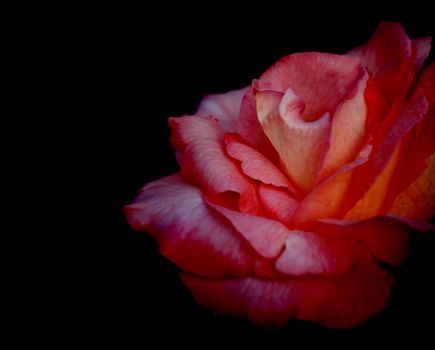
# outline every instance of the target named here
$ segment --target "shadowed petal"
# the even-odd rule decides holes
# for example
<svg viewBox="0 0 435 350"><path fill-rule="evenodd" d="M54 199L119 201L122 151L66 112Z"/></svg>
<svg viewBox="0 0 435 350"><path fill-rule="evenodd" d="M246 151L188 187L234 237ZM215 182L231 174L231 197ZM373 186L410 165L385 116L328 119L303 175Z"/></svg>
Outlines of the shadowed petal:
<svg viewBox="0 0 435 350"><path fill-rule="evenodd" d="M221 94L214 94L205 96L201 102L199 107L195 115L199 117L206 117L211 116L216 117L224 130L228 132L234 132L237 130L238 118L243 97L248 89L248 87L238 90L236 90Z"/></svg>
<svg viewBox="0 0 435 350"><path fill-rule="evenodd" d="M281 251L284 245L288 233L288 229L284 225L279 222L269 219L239 212L231 210L207 201L208 205L213 208L231 222L234 227L250 244L261 256L268 258L276 257Z"/></svg>
<svg viewBox="0 0 435 350"><path fill-rule="evenodd" d="M150 183L145 186L133 203L125 207L125 212L130 225L136 230L147 232L157 239L162 254L182 269L189 272L210 277L241 276L249 274L253 271L253 253L249 246L240 238L236 232L207 207L203 201L201 191L187 182L177 174Z"/></svg>
<svg viewBox="0 0 435 350"><path fill-rule="evenodd" d="M184 282L192 292L197 302L220 313L228 313L247 316L256 324L272 327L284 327L291 318L318 322L328 327L337 328L350 328L367 319L384 308L394 280L389 273L381 269L375 264L355 268L347 273L334 276L314 277L304 276L278 280L272 280L253 278L211 281L184 274L182 276Z"/></svg>

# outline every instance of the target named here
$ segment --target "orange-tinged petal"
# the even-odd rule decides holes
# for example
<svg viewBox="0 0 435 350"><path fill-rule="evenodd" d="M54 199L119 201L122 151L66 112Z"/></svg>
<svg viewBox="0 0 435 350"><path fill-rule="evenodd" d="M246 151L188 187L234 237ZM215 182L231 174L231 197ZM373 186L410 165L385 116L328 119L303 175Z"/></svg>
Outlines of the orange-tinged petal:
<svg viewBox="0 0 435 350"><path fill-rule="evenodd" d="M364 140L365 134L365 129L367 114L367 107L365 99L365 91L369 74L365 73L364 77L359 81L355 95L351 98L344 101L337 109L332 119L330 138L330 145L325 158L320 176L320 180L325 178L336 171L345 164L353 160L358 153Z"/></svg>
<svg viewBox="0 0 435 350"><path fill-rule="evenodd" d="M297 187L305 193L311 190L315 180L317 172L317 168L330 123L327 113L315 121L309 122L305 121L302 117L302 113L305 105L301 99L297 97L291 89L288 89L282 98L280 93L267 91L261 92L257 92L257 111L259 120L266 134L274 147L278 151L281 160L286 171Z"/></svg>
<svg viewBox="0 0 435 350"><path fill-rule="evenodd" d="M400 154L400 144L399 144L386 166L367 193L361 198L351 210L346 214L345 219L354 220L362 220L374 217L378 215L386 195L391 178L395 175L395 170Z"/></svg>
<svg viewBox="0 0 435 350"><path fill-rule="evenodd" d="M404 191L400 194L394 202L392 208L390 209L390 213L407 218L415 220L429 220L435 216L435 153L430 158L428 165L424 172Z"/></svg>

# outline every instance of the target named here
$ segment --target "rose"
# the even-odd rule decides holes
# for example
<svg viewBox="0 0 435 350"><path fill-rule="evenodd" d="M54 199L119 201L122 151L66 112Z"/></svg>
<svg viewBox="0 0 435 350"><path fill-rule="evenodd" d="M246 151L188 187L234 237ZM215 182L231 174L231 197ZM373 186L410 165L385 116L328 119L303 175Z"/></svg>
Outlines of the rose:
<svg viewBox="0 0 435 350"><path fill-rule="evenodd" d="M157 239L161 253L182 270L182 279L199 303L220 312L247 315L254 323L270 326L283 326L292 318L315 321L330 327L346 328L357 325L384 307L394 280L391 274L379 266L378 261L393 265L399 265L407 254L408 226L424 230L435 213L435 139L435 67L434 63L417 78L418 72L429 52L430 38L410 40L400 25L395 23L381 23L371 41L343 56L313 52L289 55L276 63L247 89L205 97L195 115L169 119L180 172L146 185L133 203L124 209L133 229L147 232Z"/></svg>

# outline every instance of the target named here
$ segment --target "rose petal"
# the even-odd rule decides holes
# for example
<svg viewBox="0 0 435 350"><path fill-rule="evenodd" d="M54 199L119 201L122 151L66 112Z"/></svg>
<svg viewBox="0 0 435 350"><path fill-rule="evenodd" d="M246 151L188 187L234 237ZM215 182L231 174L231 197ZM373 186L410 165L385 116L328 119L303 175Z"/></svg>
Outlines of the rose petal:
<svg viewBox="0 0 435 350"><path fill-rule="evenodd" d="M213 94L205 96L201 102L199 107L195 115L199 117L207 117L212 116L218 119L223 129L228 132L234 132L237 130L238 118L243 97L247 91L249 87L238 90L236 90L221 94Z"/></svg>
<svg viewBox="0 0 435 350"><path fill-rule="evenodd" d="M371 152L371 145L367 144L361 151L354 162L347 165L318 185L301 201L293 217L294 223L299 223L326 218L335 218L339 216L343 207L347 203L349 195L348 189L354 170L366 162Z"/></svg>
<svg viewBox="0 0 435 350"><path fill-rule="evenodd" d="M349 185L352 190L348 195L345 202L343 202L342 212L339 216L344 215L354 206L375 183L376 180L384 170L403 137L416 125L422 120L427 111L427 101L421 90L417 89L404 107L400 114L392 121L386 121L385 124L380 126L374 136L373 144L374 148L367 162L355 169L351 182ZM380 191L383 192L384 188L378 188L376 192ZM382 215L387 213L380 212L376 215ZM387 181L384 185L388 185Z"/></svg>
<svg viewBox="0 0 435 350"><path fill-rule="evenodd" d="M245 276L253 272L253 261L251 248L239 237L236 232L207 207L203 201L201 190L187 183L177 174L150 183L145 186L132 204L125 207L125 213L130 224L135 230L147 232L157 239L163 255L185 271L213 278L229 276Z"/></svg>
<svg viewBox="0 0 435 350"><path fill-rule="evenodd" d="M274 92L257 92L257 109L258 117L264 131L279 154L284 167L287 173L299 189L304 192L310 191L314 183L317 173L317 168L318 164L329 127L329 119L327 113L316 121L308 122L301 118L301 114L304 109L304 103L289 88L281 99L281 95Z"/></svg>
<svg viewBox="0 0 435 350"><path fill-rule="evenodd" d="M353 220L351 219L359 220L363 220L378 216L381 212L381 209L383 204L392 178L396 173L397 166L401 152L400 144L395 150L384 169L377 178L372 186L368 191L345 216L344 219Z"/></svg>
<svg viewBox="0 0 435 350"><path fill-rule="evenodd" d="M256 102L252 87L251 86L246 93L242 101L242 104L238 121L238 134L258 151L265 155L270 160L275 163L279 158L276 152L263 130L259 122L257 117Z"/></svg>
<svg viewBox="0 0 435 350"><path fill-rule="evenodd" d="M283 58L265 72L258 81L254 81L253 87L258 91L272 91L279 92L284 94L289 88L305 103L305 109L302 116L305 120L309 121L316 120L326 112L332 114L337 106L353 87L357 79L360 72L359 60L342 55L337 55L314 52L291 54Z"/></svg>
<svg viewBox="0 0 435 350"><path fill-rule="evenodd" d="M329 277L296 277L287 279L273 280L251 278L211 281L184 274L182 276L183 281L192 292L197 302L218 312L235 314L248 316L253 322L264 326L281 327L285 326L290 318L294 318L318 322L328 327L339 328L348 328L356 325L383 309L394 280L391 275L374 264L353 269L347 273Z"/></svg>
<svg viewBox="0 0 435 350"><path fill-rule="evenodd" d="M376 32L369 42L359 48L352 50L348 55L354 57L358 57L363 65L373 74L375 82L381 93L389 103L393 103L397 97L401 95L405 96L408 89L429 52L430 46L430 38L424 38L411 41L400 24L396 23L381 22Z"/></svg>
<svg viewBox="0 0 435 350"><path fill-rule="evenodd" d="M212 203L210 201L206 201L207 204L221 214L232 223L234 227L249 243L261 256L268 258L276 257L281 251L286 239L289 230L282 224L276 221L253 215L237 212Z"/></svg>
<svg viewBox="0 0 435 350"><path fill-rule="evenodd" d="M390 213L410 219L417 220L427 221L431 219L435 216L435 153L430 158L428 165L422 174L404 191L397 197L389 211Z"/></svg>
<svg viewBox="0 0 435 350"><path fill-rule="evenodd" d="M354 160L360 150L365 137L365 130L367 114L367 107L365 99L365 93L368 77L366 72L358 83L355 94L352 98L346 99L342 103L337 109L332 119L329 146L320 176L320 181L335 172L345 164Z"/></svg>
<svg viewBox="0 0 435 350"><path fill-rule="evenodd" d="M435 103L435 62L434 62L425 70L424 70L418 83L418 85L423 91L428 101L430 107L432 107Z"/></svg>
<svg viewBox="0 0 435 350"><path fill-rule="evenodd" d="M170 118L170 125L173 133L172 140L174 144L179 150L183 152L183 160L182 171L184 175L195 181L209 194L214 195L228 191L232 191L240 194L239 206L241 211L256 213L258 210L258 199L255 184L247 178L243 176L238 168L226 155L223 148L223 132L220 128L219 124L214 119L206 119L195 117L184 117L180 118Z"/></svg>
<svg viewBox="0 0 435 350"><path fill-rule="evenodd" d="M322 237L321 235L310 232L297 230L291 230L289 232L284 251L276 261L276 266L278 270L289 275L322 274L330 275L343 273L349 270L352 265L357 264L369 264L373 259L366 249L358 242L354 240L341 237Z"/></svg>
<svg viewBox="0 0 435 350"><path fill-rule="evenodd" d="M417 40L412 40L411 44L412 50L412 56L415 60L418 68L419 70L423 64L425 60L429 55L431 47L431 37L424 37L426 38L415 39Z"/></svg>
<svg viewBox="0 0 435 350"><path fill-rule="evenodd" d="M276 187L264 184L260 184L259 191L260 198L263 205L267 214L281 222L288 225L292 222L292 219L298 205L298 201L288 193Z"/></svg>
<svg viewBox="0 0 435 350"><path fill-rule="evenodd" d="M411 56L411 42L403 28L399 23L387 22L381 22L378 26L375 33L367 43L360 47L354 49L348 53L349 56L359 58L361 62L372 74L376 74L379 70L387 64Z"/></svg>
<svg viewBox="0 0 435 350"><path fill-rule="evenodd" d="M345 239L352 239L360 241L374 257L390 265L401 265L408 254L409 232L408 226L395 219L382 217L363 221L336 220L332 219L325 219L319 222L311 223L301 227L301 229L309 230L323 236L330 236Z"/></svg>
<svg viewBox="0 0 435 350"><path fill-rule="evenodd" d="M289 180L273 163L260 153L254 149L240 142L235 135L226 134L224 138L228 154L233 158L241 162L241 166L244 173L253 179L258 180L264 183L287 188L294 191L293 186Z"/></svg>

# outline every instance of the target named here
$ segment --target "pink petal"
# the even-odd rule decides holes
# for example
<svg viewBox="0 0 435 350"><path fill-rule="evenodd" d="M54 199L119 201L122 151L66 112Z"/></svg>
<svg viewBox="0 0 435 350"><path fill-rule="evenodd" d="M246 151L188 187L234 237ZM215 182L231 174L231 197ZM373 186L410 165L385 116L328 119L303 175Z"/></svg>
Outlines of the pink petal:
<svg viewBox="0 0 435 350"><path fill-rule="evenodd" d="M293 216L296 210L298 205L298 201L287 192L283 190L273 186L262 184L260 184L259 191L260 198L266 212L269 216L287 225L291 224Z"/></svg>
<svg viewBox="0 0 435 350"><path fill-rule="evenodd" d="M189 184L177 174L147 184L133 203L125 207L125 212L130 225L136 230L147 232L157 239L162 254L185 271L213 278L229 276L244 276L253 272L253 258L255 254L248 245L239 238L237 233L204 204L201 191L197 188Z"/></svg>
<svg viewBox="0 0 435 350"><path fill-rule="evenodd" d="M310 191L317 175L317 166L323 149L329 126L329 122L328 113L315 121L307 122L301 116L304 109L304 102L296 96L291 89L288 89L284 95L274 92L266 91L257 93L257 109L258 117L264 131L275 148L278 152L284 168L297 187L304 192Z"/></svg>
<svg viewBox="0 0 435 350"><path fill-rule="evenodd" d="M171 141L176 149L182 153L187 145L196 141L204 139L219 142L223 140L224 132L219 125L217 120L212 118L200 118L193 116L186 116L179 118L169 118L169 123L172 132Z"/></svg>
<svg viewBox="0 0 435 350"><path fill-rule="evenodd" d="M184 282L192 292L197 302L220 313L227 313L248 316L253 322L264 326L281 327L285 326L289 320L293 318L318 322L328 327L337 328L350 328L366 320L371 316L384 308L392 285L394 281L391 275L374 264L353 269L347 273L329 277L325 276L313 277L299 277L277 280L250 278L212 281L185 274L181 275Z"/></svg>
<svg viewBox="0 0 435 350"><path fill-rule="evenodd" d="M419 39L413 40L412 40L411 44L412 48L412 57L415 59L418 69L420 69L426 59L429 55L431 48L431 37L427 37Z"/></svg>
<svg viewBox="0 0 435 350"><path fill-rule="evenodd" d="M289 232L284 251L276 261L276 266L278 270L289 275L320 274L330 275L343 273L349 270L352 265L357 264L367 264L373 261L371 256L365 248L358 242L354 240L341 237L322 237L321 235L310 232L297 230L291 230Z"/></svg>
<svg viewBox="0 0 435 350"><path fill-rule="evenodd" d="M207 117L212 116L218 119L223 129L228 132L235 132L237 129L238 120L242 99L249 87L247 87L239 90L236 90L221 94L214 94L204 97L195 115L199 117Z"/></svg>
<svg viewBox="0 0 435 350"><path fill-rule="evenodd" d="M326 155L320 175L320 179L324 179L339 169L344 165L355 159L362 146L366 133L367 106L365 99L365 93L368 77L366 72L357 85L355 94L342 102L337 109L332 119L331 130L329 138L329 148Z"/></svg>
<svg viewBox="0 0 435 350"><path fill-rule="evenodd" d="M289 180L270 160L254 149L244 144L234 135L226 134L224 138L228 154L233 158L241 162L241 166L244 173L253 179L258 180L264 183L288 188L292 190L293 187Z"/></svg>
<svg viewBox="0 0 435 350"><path fill-rule="evenodd" d="M250 87L243 99L238 122L238 134L242 136L244 140L245 140L258 151L274 162L279 159L278 155L265 134L258 120L257 115L256 102L252 87Z"/></svg>
<svg viewBox="0 0 435 350"><path fill-rule="evenodd" d="M268 258L276 257L280 252L285 242L289 230L282 224L276 221L253 215L237 212L212 203L207 200L207 204L228 219L234 227L249 243L261 256Z"/></svg>
<svg viewBox="0 0 435 350"><path fill-rule="evenodd" d="M241 211L256 213L258 210L258 201L255 183L242 175L238 167L226 156L223 146L223 133L217 121L212 119L206 119L195 117L184 117L180 118L171 118L170 123L173 134L172 140L176 148L183 152L183 158L182 173L187 177L195 181L204 189L207 194L214 195L230 191L240 194L240 199L239 203Z"/></svg>
<svg viewBox="0 0 435 350"><path fill-rule="evenodd" d="M342 100L352 89L360 73L359 60L342 55L337 55L313 52L295 54L284 57L264 73L258 81L254 82L254 88L258 91L272 91L279 92L284 94L289 88L305 103L305 109L302 116L304 120L309 121L316 120L326 112L333 113L335 109Z"/></svg>

